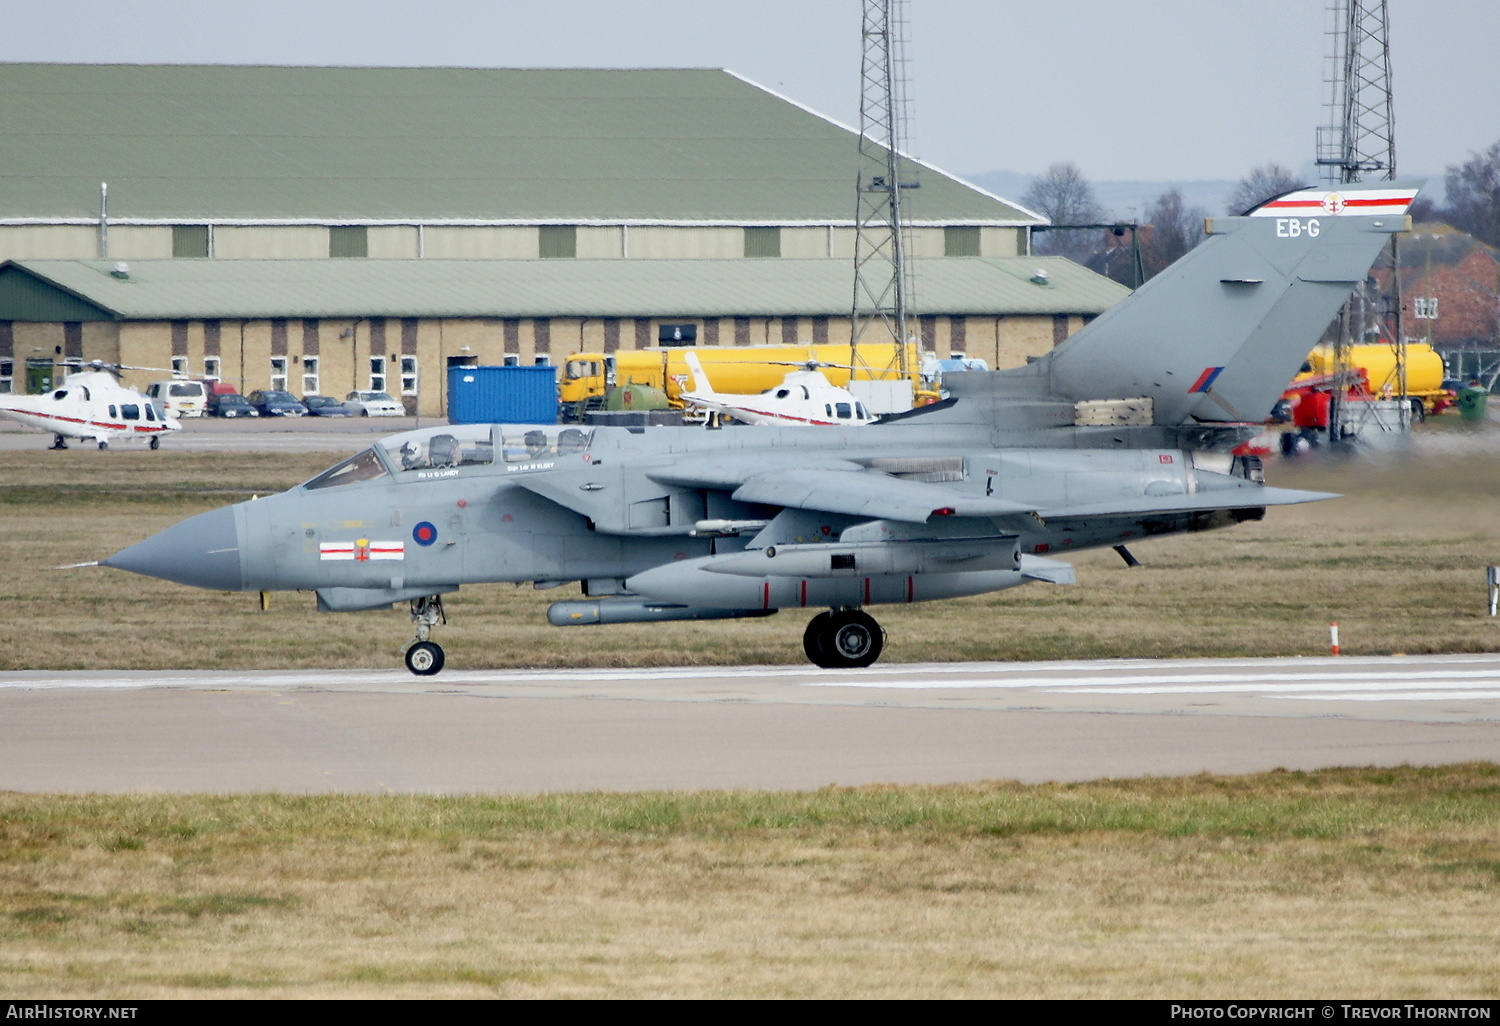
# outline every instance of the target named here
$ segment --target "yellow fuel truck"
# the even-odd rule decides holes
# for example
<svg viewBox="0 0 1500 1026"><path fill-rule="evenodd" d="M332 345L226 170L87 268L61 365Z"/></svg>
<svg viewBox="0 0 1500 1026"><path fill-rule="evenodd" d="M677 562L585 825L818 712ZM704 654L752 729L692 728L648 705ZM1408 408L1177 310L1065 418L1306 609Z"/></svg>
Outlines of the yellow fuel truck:
<svg viewBox="0 0 1500 1026"><path fill-rule="evenodd" d="M698 356L716 391L735 394L757 394L780 383L788 373L814 360L832 384L846 388L850 379L851 349L848 344L801 344L777 346L656 347L612 353L582 352L569 355L564 365L559 397L566 415L580 416L583 411L600 405L609 388L634 384L663 390L672 408L682 408L681 391L689 386L689 371L683 355L689 350ZM906 344L906 373L901 371L898 347L893 343L859 344L857 371L852 375L855 381L911 381L912 393L919 398L936 398L935 393L924 393L921 375L921 355L915 342Z"/></svg>
<svg viewBox="0 0 1500 1026"><path fill-rule="evenodd" d="M1413 411L1420 400L1422 415L1440 412L1454 401L1453 393L1442 388L1445 370L1441 357L1427 343L1408 343L1406 363L1406 393L1413 401ZM1357 344L1348 348L1348 367L1358 376L1362 371L1365 385L1372 397L1382 398L1396 395L1400 391L1396 363L1396 353L1392 345L1381 342ZM1310 353L1306 370L1292 381L1291 390L1300 390L1312 382L1328 379L1336 370L1335 350L1330 346L1319 346Z"/></svg>

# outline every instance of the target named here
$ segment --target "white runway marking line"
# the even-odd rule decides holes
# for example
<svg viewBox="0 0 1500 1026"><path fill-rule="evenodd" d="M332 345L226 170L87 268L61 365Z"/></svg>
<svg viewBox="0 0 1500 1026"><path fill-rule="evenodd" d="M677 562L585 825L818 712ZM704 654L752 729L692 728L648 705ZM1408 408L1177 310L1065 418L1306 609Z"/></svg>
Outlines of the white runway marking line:
<svg viewBox="0 0 1500 1026"><path fill-rule="evenodd" d="M1438 669L1400 670L1397 659L1334 657L1227 660L1064 662L1029 664L894 664L852 672L801 667L696 667L452 672L424 683L437 690L516 684L617 683L783 679L798 686L909 690L952 690L1039 691L1051 693L1141 695L1245 694L1284 699L1384 701L1485 700L1500 698L1500 662L1488 656L1449 656L1423 659L1423 665L1441 664ZM0 678L0 689L142 689L159 688L284 690L329 687L409 685L415 680L401 670L275 671L207 675L161 671L120 671L119 675L82 673L54 676ZM1481 663L1486 668L1468 671L1460 666Z"/></svg>

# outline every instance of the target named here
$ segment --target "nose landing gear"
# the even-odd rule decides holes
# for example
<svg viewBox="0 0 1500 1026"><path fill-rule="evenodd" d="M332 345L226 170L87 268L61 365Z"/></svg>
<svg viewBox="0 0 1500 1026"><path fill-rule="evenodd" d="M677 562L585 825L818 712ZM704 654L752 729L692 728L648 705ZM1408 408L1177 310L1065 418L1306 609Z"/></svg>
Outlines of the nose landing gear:
<svg viewBox="0 0 1500 1026"><path fill-rule="evenodd" d="M429 640L432 627L446 623L441 596L433 595L410 601L410 617L417 626L415 635L405 652L405 663L409 671L416 675L426 676L438 674L445 666L445 654L439 645Z"/></svg>
<svg viewBox="0 0 1500 1026"><path fill-rule="evenodd" d="M883 648L884 633L874 618L858 609L842 609L822 613L809 622L804 634L804 650L810 661L823 668L858 668L871 665L877 660Z"/></svg>

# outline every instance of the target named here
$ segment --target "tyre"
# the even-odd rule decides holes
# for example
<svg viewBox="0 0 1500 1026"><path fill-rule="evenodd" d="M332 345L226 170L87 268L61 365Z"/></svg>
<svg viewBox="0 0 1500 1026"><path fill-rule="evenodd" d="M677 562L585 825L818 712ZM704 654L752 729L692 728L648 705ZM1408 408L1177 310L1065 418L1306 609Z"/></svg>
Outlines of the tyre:
<svg viewBox="0 0 1500 1026"><path fill-rule="evenodd" d="M414 675L425 676L435 675L441 671L445 663L444 653L440 646L432 642L418 642L410 647L405 654L405 664Z"/></svg>
<svg viewBox="0 0 1500 1026"><path fill-rule="evenodd" d="M883 651L884 633L872 617L860 610L844 610L827 614L814 620L805 636L805 650L815 664L825 668L859 668L872 665ZM816 640L810 643L807 638L814 635Z"/></svg>
<svg viewBox="0 0 1500 1026"><path fill-rule="evenodd" d="M804 652L809 660L816 665L821 666L825 665L823 661L822 637L828 623L834 615L830 610L813 618L808 624L803 637Z"/></svg>

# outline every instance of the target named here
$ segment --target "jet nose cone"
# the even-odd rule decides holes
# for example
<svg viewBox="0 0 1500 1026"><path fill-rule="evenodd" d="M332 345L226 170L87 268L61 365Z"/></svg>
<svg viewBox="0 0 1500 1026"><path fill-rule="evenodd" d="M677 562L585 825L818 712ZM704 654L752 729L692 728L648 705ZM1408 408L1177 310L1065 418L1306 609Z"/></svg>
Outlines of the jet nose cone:
<svg viewBox="0 0 1500 1026"><path fill-rule="evenodd" d="M238 534L233 507L226 507L187 519L154 536L102 560L102 565L193 586L216 590L241 590L243 582Z"/></svg>

